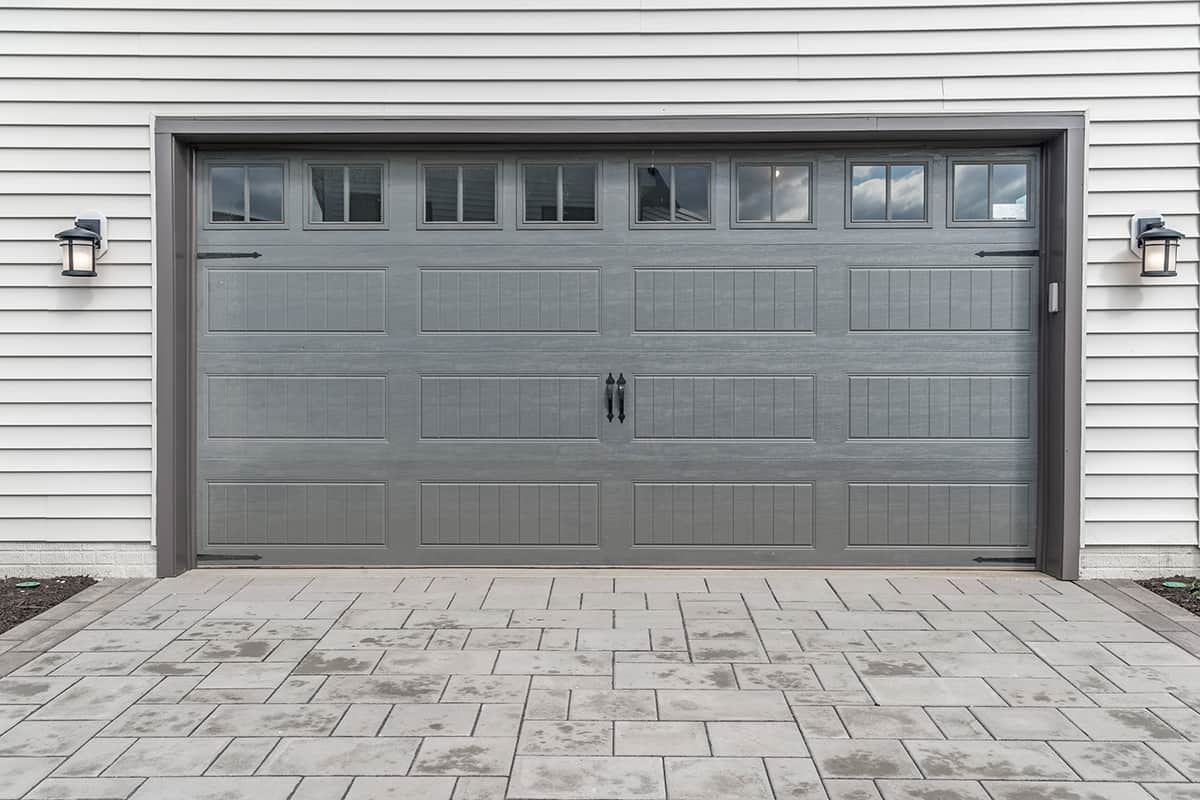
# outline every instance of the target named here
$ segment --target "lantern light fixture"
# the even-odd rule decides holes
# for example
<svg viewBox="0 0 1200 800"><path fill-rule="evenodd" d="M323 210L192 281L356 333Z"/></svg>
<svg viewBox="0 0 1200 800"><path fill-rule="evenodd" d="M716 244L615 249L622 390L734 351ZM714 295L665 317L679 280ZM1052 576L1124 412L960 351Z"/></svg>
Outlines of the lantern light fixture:
<svg viewBox="0 0 1200 800"><path fill-rule="evenodd" d="M62 276L75 277L97 277L96 262L107 251L107 219L103 215L93 212L85 212L75 218L73 226L54 235L59 242L62 255Z"/></svg>
<svg viewBox="0 0 1200 800"><path fill-rule="evenodd" d="M1130 249L1141 258L1141 277L1173 277L1177 275L1176 267L1180 243L1184 236L1181 232L1167 227L1161 213L1150 211L1142 211L1132 215Z"/></svg>

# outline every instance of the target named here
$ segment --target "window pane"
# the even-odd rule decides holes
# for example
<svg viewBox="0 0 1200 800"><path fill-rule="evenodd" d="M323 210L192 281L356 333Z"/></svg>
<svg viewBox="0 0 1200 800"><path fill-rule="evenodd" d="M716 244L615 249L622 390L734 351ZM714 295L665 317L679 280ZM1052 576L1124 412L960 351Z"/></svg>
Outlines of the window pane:
<svg viewBox="0 0 1200 800"><path fill-rule="evenodd" d="M898 221L923 221L925 217L925 167L920 165L899 165L891 167L890 196L890 219Z"/></svg>
<svg viewBox="0 0 1200 800"><path fill-rule="evenodd" d="M675 166L674 170L675 184L675 207L674 222L709 222L709 170L707 166Z"/></svg>
<svg viewBox="0 0 1200 800"><path fill-rule="evenodd" d="M227 167L212 167L211 172L211 188L212 222L245 222L244 171L243 167Z"/></svg>
<svg viewBox="0 0 1200 800"><path fill-rule="evenodd" d="M563 211L563 222L593 222L597 221L596 206L596 170L594 165L570 165L562 167Z"/></svg>
<svg viewBox="0 0 1200 800"><path fill-rule="evenodd" d="M856 221L874 221L886 219L886 167L882 165L857 165L853 167L851 197L851 220Z"/></svg>
<svg viewBox="0 0 1200 800"><path fill-rule="evenodd" d="M1028 166L1024 164L994 164L992 174L992 197L991 218L995 220L1028 220Z"/></svg>
<svg viewBox="0 0 1200 800"><path fill-rule="evenodd" d="M249 221L254 222L283 222L283 166L252 166L247 168L249 187Z"/></svg>
<svg viewBox="0 0 1200 800"><path fill-rule="evenodd" d="M638 194L637 221L642 222L667 222L671 221L670 210L670 190L669 185L670 167L659 168L655 167L639 167L637 171L638 183Z"/></svg>
<svg viewBox="0 0 1200 800"><path fill-rule="evenodd" d="M453 166L428 166L424 170L425 222L458 222L458 168Z"/></svg>
<svg viewBox="0 0 1200 800"><path fill-rule="evenodd" d="M335 166L315 166L311 168L312 199L312 222L344 222L344 168Z"/></svg>
<svg viewBox="0 0 1200 800"><path fill-rule="evenodd" d="M382 222L382 168L377 166L349 166L349 222Z"/></svg>
<svg viewBox="0 0 1200 800"><path fill-rule="evenodd" d="M955 164L953 172L953 219L958 220L988 220L987 196L988 188L988 166L984 164Z"/></svg>
<svg viewBox="0 0 1200 800"><path fill-rule="evenodd" d="M809 187L810 179L810 168L806 166L781 166L774 169L773 215L776 222L810 222L811 216Z"/></svg>
<svg viewBox="0 0 1200 800"><path fill-rule="evenodd" d="M771 206L770 190L771 182L771 167L766 165L745 165L737 167L737 220L744 222L761 222L770 220Z"/></svg>
<svg viewBox="0 0 1200 800"><path fill-rule="evenodd" d="M463 200L463 222L496 222L496 168L490 166L466 166L462 168Z"/></svg>
<svg viewBox="0 0 1200 800"><path fill-rule="evenodd" d="M557 167L550 165L527 165L525 169L524 177L525 191L525 220L531 222L558 222L557 195Z"/></svg>

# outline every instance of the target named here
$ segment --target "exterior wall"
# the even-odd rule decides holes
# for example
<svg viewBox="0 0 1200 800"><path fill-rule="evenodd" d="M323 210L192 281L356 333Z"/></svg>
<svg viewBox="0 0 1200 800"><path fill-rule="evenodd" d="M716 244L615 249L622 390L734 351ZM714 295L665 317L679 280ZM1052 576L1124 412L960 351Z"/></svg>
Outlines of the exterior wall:
<svg viewBox="0 0 1200 800"><path fill-rule="evenodd" d="M271 2L128 1L121 9L100 0L34 0L0 12L0 572L22 562L7 553L56 553L64 566L80 552L147 553L151 540L153 298L150 129L153 114L289 115L800 114L1088 110L1089 120L1084 573L1103 574L1198 561L1198 351L1197 238L1200 230L1200 8L1193 2L1005 0L926 0L924 12L898 0L801 0L745 4L682 0L564 0L555 11L525 0L488 4L456 0L398 11L371 0ZM1140 208L1158 208L1186 235L1179 278L1157 282L1140 280L1127 247L1128 215ZM92 208L109 215L111 246L94 280L61 278L52 236L74 213ZM122 569L151 571L149 559Z"/></svg>
<svg viewBox="0 0 1200 800"><path fill-rule="evenodd" d="M155 567L153 550L143 542L44 542L0 542L0 576L43 576L84 574L100 577L153 577Z"/></svg>

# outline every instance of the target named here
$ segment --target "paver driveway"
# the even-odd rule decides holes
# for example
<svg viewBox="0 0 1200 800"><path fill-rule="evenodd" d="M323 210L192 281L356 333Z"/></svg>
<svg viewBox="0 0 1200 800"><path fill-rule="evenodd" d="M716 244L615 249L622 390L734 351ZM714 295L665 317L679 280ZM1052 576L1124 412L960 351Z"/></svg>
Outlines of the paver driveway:
<svg viewBox="0 0 1200 800"><path fill-rule="evenodd" d="M1200 796L1200 623L1193 617L1127 582L1065 584L1032 574L752 571L221 571L196 571L173 580L103 583L0 639L0 797L303 800L390 798L445 800L617 798L833 800L1179 800Z"/></svg>

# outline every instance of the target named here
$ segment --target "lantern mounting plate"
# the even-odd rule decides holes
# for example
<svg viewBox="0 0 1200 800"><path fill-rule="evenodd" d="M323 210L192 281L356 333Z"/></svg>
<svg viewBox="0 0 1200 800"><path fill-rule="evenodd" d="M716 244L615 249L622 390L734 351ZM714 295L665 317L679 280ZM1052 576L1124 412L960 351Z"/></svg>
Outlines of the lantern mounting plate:
<svg viewBox="0 0 1200 800"><path fill-rule="evenodd" d="M1162 213L1156 210L1140 210L1131 215L1130 222L1130 233L1129 250L1141 260L1142 249L1139 239L1149 229L1165 226L1165 219Z"/></svg>
<svg viewBox="0 0 1200 800"><path fill-rule="evenodd" d="M108 224L107 217L99 212L86 211L77 214L74 221L75 225L80 228L91 231L100 237L96 253L97 260L108 251Z"/></svg>

